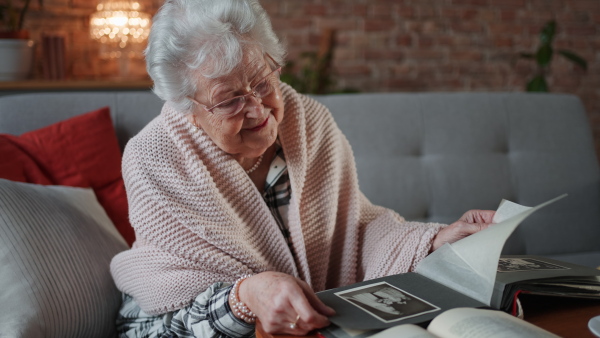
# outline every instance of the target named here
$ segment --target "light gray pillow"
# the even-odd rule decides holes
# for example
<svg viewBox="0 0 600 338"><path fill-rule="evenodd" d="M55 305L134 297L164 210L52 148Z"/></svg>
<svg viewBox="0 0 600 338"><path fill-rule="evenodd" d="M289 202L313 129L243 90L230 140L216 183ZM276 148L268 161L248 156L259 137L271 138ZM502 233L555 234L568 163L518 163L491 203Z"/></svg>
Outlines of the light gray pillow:
<svg viewBox="0 0 600 338"><path fill-rule="evenodd" d="M113 337L115 333L115 318L121 302L120 292L116 288L109 271L109 264L114 254L127 249L127 245L114 226L97 200L92 190L59 186L43 186L0 179L0 337L87 337Z"/></svg>

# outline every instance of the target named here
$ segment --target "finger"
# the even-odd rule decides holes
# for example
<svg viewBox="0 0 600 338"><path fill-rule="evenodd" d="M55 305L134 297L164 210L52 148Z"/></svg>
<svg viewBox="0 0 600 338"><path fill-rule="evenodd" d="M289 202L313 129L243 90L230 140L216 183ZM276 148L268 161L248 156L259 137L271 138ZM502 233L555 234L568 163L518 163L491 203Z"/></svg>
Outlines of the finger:
<svg viewBox="0 0 600 338"><path fill-rule="evenodd" d="M289 333L296 333L300 330L303 330L303 326L304 326L300 319L300 315L296 313L296 317L292 319L288 319L290 320L283 324L290 329ZM291 307L290 307L290 308L294 309Z"/></svg>
<svg viewBox="0 0 600 338"><path fill-rule="evenodd" d="M263 320L261 317L261 323L266 332L273 334L290 334L301 335L305 325L302 324L299 313L293 306L294 301L290 298L288 298L282 309L284 310L275 311L269 316ZM295 289L300 293L301 293L301 289Z"/></svg>
<svg viewBox="0 0 600 338"><path fill-rule="evenodd" d="M330 323L327 317L323 315L318 312L312 307L307 300L306 303L294 308L297 312L299 316L299 323L305 323L307 328L308 327L311 329L321 328L329 325Z"/></svg>
<svg viewBox="0 0 600 338"><path fill-rule="evenodd" d="M469 223L491 223L496 212L492 210L478 210L470 210L465 213L458 221L463 221Z"/></svg>
<svg viewBox="0 0 600 338"><path fill-rule="evenodd" d="M312 306L303 292L298 296L291 299L290 300L292 307L300 317L298 321L300 323L306 323L305 327L312 329L324 327L329 325L329 320L324 316L315 310Z"/></svg>
<svg viewBox="0 0 600 338"><path fill-rule="evenodd" d="M308 324L304 323L299 319L293 329L292 329L290 325L290 329L286 332L293 334L293 335L304 336L315 329L315 327L308 326Z"/></svg>
<svg viewBox="0 0 600 338"><path fill-rule="evenodd" d="M491 210L477 210L477 223L492 223L493 218L495 214L495 211Z"/></svg>
<svg viewBox="0 0 600 338"><path fill-rule="evenodd" d="M323 303L316 295L310 286L307 283L303 282L299 285L303 288L304 293L312 307L318 312L326 316L331 316L335 315L335 310Z"/></svg>
<svg viewBox="0 0 600 338"><path fill-rule="evenodd" d="M461 232L463 232L467 235L471 235L480 231L487 228L493 224L491 223L462 223L461 230Z"/></svg>

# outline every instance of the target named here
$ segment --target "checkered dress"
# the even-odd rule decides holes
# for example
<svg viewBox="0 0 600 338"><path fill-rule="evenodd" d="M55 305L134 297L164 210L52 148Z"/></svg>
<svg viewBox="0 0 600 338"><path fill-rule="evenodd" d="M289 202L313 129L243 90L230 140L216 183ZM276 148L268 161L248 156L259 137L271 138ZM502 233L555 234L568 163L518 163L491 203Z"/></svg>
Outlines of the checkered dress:
<svg viewBox="0 0 600 338"><path fill-rule="evenodd" d="M193 303L184 308L158 316L153 316L145 314L131 296L123 293L123 300L117 321L117 330L121 338L141 337L146 338L189 337L254 337L255 325L248 324L234 316L227 299L233 285L227 283L217 282L195 298ZM283 150L277 141L276 146L276 155L272 162L267 177L263 197L289 246L292 253L290 235L287 225L289 204L291 196L291 187Z"/></svg>

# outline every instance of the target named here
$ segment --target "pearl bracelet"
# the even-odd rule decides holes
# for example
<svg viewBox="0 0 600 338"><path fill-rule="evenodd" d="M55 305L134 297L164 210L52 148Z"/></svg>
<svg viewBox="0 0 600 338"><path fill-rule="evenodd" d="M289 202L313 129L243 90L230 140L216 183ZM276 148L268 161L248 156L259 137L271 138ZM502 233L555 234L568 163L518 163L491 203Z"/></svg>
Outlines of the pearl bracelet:
<svg viewBox="0 0 600 338"><path fill-rule="evenodd" d="M235 315L239 318L250 324L254 324L256 321L256 315L252 312L249 309L244 303L239 300L238 295L238 289L242 282L248 278L252 275L244 275L235 281L232 288L230 292L229 298L232 309Z"/></svg>

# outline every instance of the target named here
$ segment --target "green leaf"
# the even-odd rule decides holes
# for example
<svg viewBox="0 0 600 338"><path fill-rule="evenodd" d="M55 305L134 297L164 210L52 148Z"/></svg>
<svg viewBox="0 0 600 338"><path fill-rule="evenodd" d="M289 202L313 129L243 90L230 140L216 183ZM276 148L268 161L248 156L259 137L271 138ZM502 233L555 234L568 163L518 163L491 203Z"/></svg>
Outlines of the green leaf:
<svg viewBox="0 0 600 338"><path fill-rule="evenodd" d="M521 52L520 54L519 52L520 57L529 59L533 59L534 58L534 54L530 53Z"/></svg>
<svg viewBox="0 0 600 338"><path fill-rule="evenodd" d="M542 30L540 36L541 43L544 45L548 44L552 44L551 43L555 35L556 29L556 21L552 20L545 25Z"/></svg>
<svg viewBox="0 0 600 338"><path fill-rule="evenodd" d="M288 84L292 86L295 85L298 80L297 79L293 74L285 73L284 73L280 75L280 80L283 82Z"/></svg>
<svg viewBox="0 0 600 338"><path fill-rule="evenodd" d="M552 47L549 45L542 45L538 50L536 54L536 59L538 64L543 67L548 65L552 59L553 51Z"/></svg>
<svg viewBox="0 0 600 338"><path fill-rule="evenodd" d="M548 87L545 79L543 75L537 75L537 76L532 79L532 80L528 82L526 89L529 92L549 92Z"/></svg>
<svg viewBox="0 0 600 338"><path fill-rule="evenodd" d="M559 50L558 52L566 58L571 61L575 63L581 67L585 70L587 70L587 61L578 55L570 51L566 50Z"/></svg>

